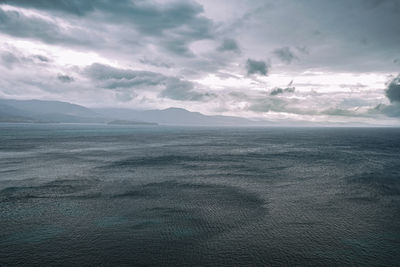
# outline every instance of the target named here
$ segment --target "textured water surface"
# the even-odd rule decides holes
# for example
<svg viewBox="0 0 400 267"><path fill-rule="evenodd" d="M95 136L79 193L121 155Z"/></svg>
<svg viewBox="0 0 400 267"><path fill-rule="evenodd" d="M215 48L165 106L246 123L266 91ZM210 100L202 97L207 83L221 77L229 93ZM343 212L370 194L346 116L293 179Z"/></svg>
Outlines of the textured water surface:
<svg viewBox="0 0 400 267"><path fill-rule="evenodd" d="M120 265L255 266L268 265L397 266L400 261L400 129L386 128L223 128L137 127L82 125L0 124L0 265Z"/></svg>

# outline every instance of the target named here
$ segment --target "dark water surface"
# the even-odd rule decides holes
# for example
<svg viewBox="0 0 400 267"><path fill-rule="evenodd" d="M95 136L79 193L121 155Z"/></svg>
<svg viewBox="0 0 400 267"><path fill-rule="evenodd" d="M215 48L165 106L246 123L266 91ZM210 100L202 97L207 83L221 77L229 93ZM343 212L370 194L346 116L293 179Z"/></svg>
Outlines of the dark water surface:
<svg viewBox="0 0 400 267"><path fill-rule="evenodd" d="M48 125L0 124L0 265L75 266L95 265L244 266L329 265L336 266L395 266L400 264L400 129L386 128L221 128L133 127L89 125Z"/></svg>

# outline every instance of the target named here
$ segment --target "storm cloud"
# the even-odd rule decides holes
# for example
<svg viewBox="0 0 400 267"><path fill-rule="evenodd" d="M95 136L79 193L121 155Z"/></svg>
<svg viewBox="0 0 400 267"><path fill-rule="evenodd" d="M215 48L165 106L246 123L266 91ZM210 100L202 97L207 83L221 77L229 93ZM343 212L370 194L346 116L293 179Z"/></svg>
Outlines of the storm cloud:
<svg viewBox="0 0 400 267"><path fill-rule="evenodd" d="M395 103L400 103L400 75L399 75L390 82L385 92L386 94L386 95L390 101L390 102Z"/></svg>
<svg viewBox="0 0 400 267"><path fill-rule="evenodd" d="M385 90L385 94L388 99L389 99L390 103L389 105L384 104L380 104L375 107L374 110L387 116L392 117L400 117L400 75L398 75L398 76L392 79L388 84L386 89Z"/></svg>
<svg viewBox="0 0 400 267"><path fill-rule="evenodd" d="M268 72L268 66L266 62L265 61L261 61L250 59L248 59L246 63L247 74L249 75L254 74L258 74L266 76Z"/></svg>

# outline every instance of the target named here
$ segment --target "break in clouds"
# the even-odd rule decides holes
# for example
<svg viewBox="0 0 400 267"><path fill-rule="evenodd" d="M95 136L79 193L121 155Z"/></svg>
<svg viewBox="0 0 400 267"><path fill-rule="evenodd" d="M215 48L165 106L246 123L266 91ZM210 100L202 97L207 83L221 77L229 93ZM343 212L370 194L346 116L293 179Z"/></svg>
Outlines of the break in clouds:
<svg viewBox="0 0 400 267"><path fill-rule="evenodd" d="M396 124L400 115L399 63L400 49L400 1L359 0L349 1L291 0L277 1L263 0L213 1L209 0L187 1L98 0L84 1L58 1L0 0L0 97L15 99L42 99L66 101L93 107L122 107L136 109L153 109L177 107L209 114L231 115L268 120L280 120L354 122Z"/></svg>

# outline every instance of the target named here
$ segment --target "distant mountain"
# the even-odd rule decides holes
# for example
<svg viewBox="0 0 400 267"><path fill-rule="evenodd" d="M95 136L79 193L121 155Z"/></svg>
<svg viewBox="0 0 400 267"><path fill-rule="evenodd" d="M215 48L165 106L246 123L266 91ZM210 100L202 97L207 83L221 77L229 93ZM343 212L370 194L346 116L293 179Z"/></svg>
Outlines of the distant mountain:
<svg viewBox="0 0 400 267"><path fill-rule="evenodd" d="M107 108L90 109L82 106L65 102L57 101L27 100L0 99L0 122L52 122L75 123L106 123L124 125L143 125L154 124L204 126L248 126L257 124L258 123L244 118L225 116L209 116L196 112L192 112L179 108L170 108L162 110L137 110L129 109Z"/></svg>
<svg viewBox="0 0 400 267"><path fill-rule="evenodd" d="M255 125L258 123L244 118L228 116L208 116L197 112L193 112L180 108L170 108L162 110L142 110L144 111L127 109L105 108L93 109L95 112L104 116L108 116L117 117L124 120L144 121L168 125L179 125L202 126L246 126Z"/></svg>
<svg viewBox="0 0 400 267"><path fill-rule="evenodd" d="M35 120L31 118L30 119L29 114L21 110L5 104L0 103L0 122L32 122Z"/></svg>
<svg viewBox="0 0 400 267"><path fill-rule="evenodd" d="M97 114L93 111L85 107L65 102L55 101L29 100L0 99L0 121L5 122L56 122L79 123L103 123L108 121L100 116L102 115Z"/></svg>
<svg viewBox="0 0 400 267"><path fill-rule="evenodd" d="M204 126L261 126L306 127L331 126L334 127L359 126L372 126L365 123L329 123L301 121L285 121L281 122L265 121L255 121L238 117L217 115L213 116L204 115L198 112L193 112L180 108L169 108L162 110L139 110L115 108L100 108L90 109L79 105L58 101L24 100L0 99L0 122L39 123L106 123L112 125L152 125L156 124L171 125Z"/></svg>
<svg viewBox="0 0 400 267"><path fill-rule="evenodd" d="M4 99L0 99L0 104L4 104L30 113L38 115L49 114L54 113L65 114L74 116L89 117L97 117L98 115L93 111L85 107L79 105L73 104L67 102L55 101L33 100L22 100Z"/></svg>

